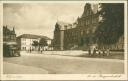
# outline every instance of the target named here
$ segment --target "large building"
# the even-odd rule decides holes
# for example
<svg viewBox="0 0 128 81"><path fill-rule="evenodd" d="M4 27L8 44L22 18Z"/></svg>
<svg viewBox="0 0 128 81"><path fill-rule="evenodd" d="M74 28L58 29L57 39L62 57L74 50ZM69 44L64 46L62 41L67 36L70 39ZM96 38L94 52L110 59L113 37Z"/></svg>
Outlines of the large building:
<svg viewBox="0 0 128 81"><path fill-rule="evenodd" d="M101 5L97 4L91 4L87 3L84 8L83 15L82 13L81 17L78 17L76 21L77 22L71 23L73 24L69 23L66 23L61 21L57 21L56 26L55 24L54 37L53 41L54 45L54 50L69 50L77 48L83 46L85 46L84 49L88 48L88 45L93 44L95 44L97 40L95 39L94 35L95 31L98 26L99 22L102 18L99 16L98 11L100 10L99 6ZM116 49L118 48L123 49L123 46L124 40L122 36L121 38L117 44L112 45L108 46L112 49ZM106 46L108 45L103 45Z"/></svg>
<svg viewBox="0 0 128 81"><path fill-rule="evenodd" d="M54 33L54 48L59 50L59 49L61 50L72 49L72 48L80 46L82 43L82 41L85 41L85 37L92 37L89 35L93 35L93 33L94 33L97 26L98 25L99 17L97 13L98 9L98 5L92 5L87 3L84 8L84 12L83 12L82 16L77 18L76 22L72 23L72 24L61 22L60 21L56 23Z"/></svg>
<svg viewBox="0 0 128 81"><path fill-rule="evenodd" d="M48 46L51 45L51 39L45 36L34 35L32 34L24 34L17 37L17 42L19 47L22 51L35 50L35 46L34 48L33 43L35 41L39 42L41 38L42 40L42 38L45 39L47 42ZM47 50L51 48L47 47L46 47Z"/></svg>

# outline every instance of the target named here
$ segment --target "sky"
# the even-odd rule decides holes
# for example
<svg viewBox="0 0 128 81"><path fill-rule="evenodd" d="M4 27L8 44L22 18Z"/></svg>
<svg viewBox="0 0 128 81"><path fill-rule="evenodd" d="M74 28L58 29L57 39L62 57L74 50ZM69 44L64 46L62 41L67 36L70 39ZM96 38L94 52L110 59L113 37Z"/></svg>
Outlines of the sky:
<svg viewBox="0 0 128 81"><path fill-rule="evenodd" d="M75 22L79 15L80 16L81 16L84 10L85 3L4 3L3 12L3 24L6 25L11 28L14 27L16 32L17 36L24 34L31 34L47 36L48 37L53 38L53 33L55 26L55 25L57 21L61 21L71 23Z"/></svg>

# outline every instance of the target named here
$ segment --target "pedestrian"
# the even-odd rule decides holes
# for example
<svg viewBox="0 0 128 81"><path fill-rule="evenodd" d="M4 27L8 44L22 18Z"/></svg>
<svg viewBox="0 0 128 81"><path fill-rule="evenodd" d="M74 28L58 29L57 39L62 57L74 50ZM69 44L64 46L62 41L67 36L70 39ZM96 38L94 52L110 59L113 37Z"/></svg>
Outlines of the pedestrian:
<svg viewBox="0 0 128 81"><path fill-rule="evenodd" d="M89 47L88 53L89 51L89 56L91 56L91 49Z"/></svg>
<svg viewBox="0 0 128 81"><path fill-rule="evenodd" d="M106 51L107 56L111 55L110 54L110 49L108 47Z"/></svg>
<svg viewBox="0 0 128 81"><path fill-rule="evenodd" d="M97 54L96 53L96 47L94 47L93 50L93 55Z"/></svg>
<svg viewBox="0 0 128 81"><path fill-rule="evenodd" d="M104 47L103 47L102 51L103 53L103 57L105 55L105 51L106 51Z"/></svg>
<svg viewBox="0 0 128 81"><path fill-rule="evenodd" d="M94 55L94 46L91 46L91 56Z"/></svg>
<svg viewBox="0 0 128 81"><path fill-rule="evenodd" d="M89 56L91 56L92 52L92 46L89 46Z"/></svg>
<svg viewBox="0 0 128 81"><path fill-rule="evenodd" d="M31 47L30 49L30 54L31 52Z"/></svg>
<svg viewBox="0 0 128 81"><path fill-rule="evenodd" d="M101 56L102 51L101 50L100 48L98 51L99 56Z"/></svg>
<svg viewBox="0 0 128 81"><path fill-rule="evenodd" d="M101 53L100 46L97 47L98 54L100 57Z"/></svg>
<svg viewBox="0 0 128 81"><path fill-rule="evenodd" d="M42 53L43 49L41 48L40 50L42 55Z"/></svg>

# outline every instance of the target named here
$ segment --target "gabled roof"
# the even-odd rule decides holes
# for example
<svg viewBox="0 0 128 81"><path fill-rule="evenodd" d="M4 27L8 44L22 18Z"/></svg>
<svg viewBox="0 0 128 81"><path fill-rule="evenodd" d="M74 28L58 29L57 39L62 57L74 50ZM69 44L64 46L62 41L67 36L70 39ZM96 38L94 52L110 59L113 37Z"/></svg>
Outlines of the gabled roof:
<svg viewBox="0 0 128 81"><path fill-rule="evenodd" d="M84 11L82 15L82 17L84 17L88 15L89 14L97 14L97 13L99 9L99 4L97 3L90 4L92 3L86 3L85 8L84 6Z"/></svg>
<svg viewBox="0 0 128 81"><path fill-rule="evenodd" d="M52 40L46 36L37 35L29 34L24 34L17 37L18 38L23 38L34 39L43 38L47 40Z"/></svg>

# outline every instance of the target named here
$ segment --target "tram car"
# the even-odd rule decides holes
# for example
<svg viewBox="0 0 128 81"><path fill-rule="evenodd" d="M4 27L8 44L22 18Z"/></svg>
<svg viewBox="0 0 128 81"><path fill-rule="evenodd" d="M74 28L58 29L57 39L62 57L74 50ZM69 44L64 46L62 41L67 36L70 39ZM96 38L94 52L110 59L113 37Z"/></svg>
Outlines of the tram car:
<svg viewBox="0 0 128 81"><path fill-rule="evenodd" d="M20 56L20 51L17 45L17 43L13 42L7 42L9 43L4 43L3 46L3 56L8 57L16 57Z"/></svg>

